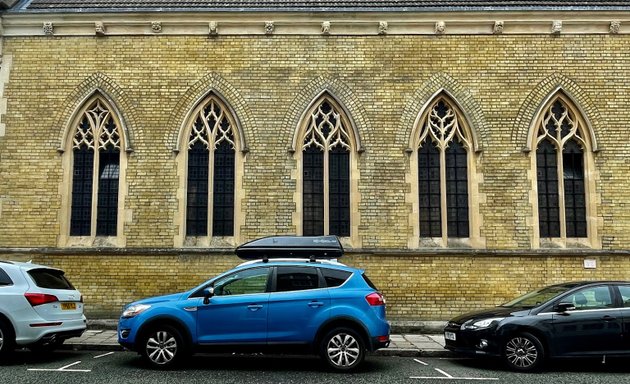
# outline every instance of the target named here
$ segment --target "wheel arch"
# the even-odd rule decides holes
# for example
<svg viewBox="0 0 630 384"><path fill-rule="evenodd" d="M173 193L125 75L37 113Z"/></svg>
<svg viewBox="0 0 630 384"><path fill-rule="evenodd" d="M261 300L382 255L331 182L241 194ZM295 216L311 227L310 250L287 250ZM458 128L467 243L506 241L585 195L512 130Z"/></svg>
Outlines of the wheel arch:
<svg viewBox="0 0 630 384"><path fill-rule="evenodd" d="M325 335L333 329L343 327L356 331L363 341L366 347L369 351L373 351L372 339L369 337L369 333L366 327L361 322L356 319L345 317L337 317L329 320L320 326L316 334L313 347L317 349Z"/></svg>
<svg viewBox="0 0 630 384"><path fill-rule="evenodd" d="M186 343L187 343L188 347L192 347L193 342L192 335L190 330L184 322L174 317L168 316L157 316L148 320L138 329L136 339L135 348L137 352L142 347L140 342L150 330L157 326L163 326L165 325L170 326L178 330Z"/></svg>
<svg viewBox="0 0 630 384"><path fill-rule="evenodd" d="M550 357L552 355L552 351L549 344L547 335L541 330L533 327L525 326L518 326L516 327L511 327L508 329L504 329L501 335L501 341L500 354L503 354L503 347L509 338L515 335L525 333L531 334L539 340L543 348L543 357L546 358Z"/></svg>

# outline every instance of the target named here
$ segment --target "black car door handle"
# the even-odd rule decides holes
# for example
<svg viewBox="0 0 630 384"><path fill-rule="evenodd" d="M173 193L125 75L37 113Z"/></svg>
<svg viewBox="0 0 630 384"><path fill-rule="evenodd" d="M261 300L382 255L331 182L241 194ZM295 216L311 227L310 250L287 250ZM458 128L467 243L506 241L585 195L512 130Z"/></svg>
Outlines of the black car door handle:
<svg viewBox="0 0 630 384"><path fill-rule="evenodd" d="M616 320L616 317L611 316L607 315L602 318L605 321L612 321Z"/></svg>

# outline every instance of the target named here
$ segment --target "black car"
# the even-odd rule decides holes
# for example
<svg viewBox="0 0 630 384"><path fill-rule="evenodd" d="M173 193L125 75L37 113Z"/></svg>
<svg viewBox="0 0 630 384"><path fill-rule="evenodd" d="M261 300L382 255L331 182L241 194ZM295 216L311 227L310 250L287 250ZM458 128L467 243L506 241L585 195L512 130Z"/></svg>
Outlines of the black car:
<svg viewBox="0 0 630 384"><path fill-rule="evenodd" d="M455 352L480 356L485 355L501 357L509 368L519 371L530 371L538 369L546 358L585 357L630 355L630 282L600 281L596 282L574 282L549 286L525 295L495 308L472 312L457 317L448 322L444 330L446 348Z"/></svg>

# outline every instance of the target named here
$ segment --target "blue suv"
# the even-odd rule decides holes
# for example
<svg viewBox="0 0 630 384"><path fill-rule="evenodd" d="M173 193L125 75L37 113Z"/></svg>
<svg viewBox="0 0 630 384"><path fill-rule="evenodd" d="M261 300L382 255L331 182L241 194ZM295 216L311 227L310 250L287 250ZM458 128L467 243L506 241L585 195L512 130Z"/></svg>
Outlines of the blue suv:
<svg viewBox="0 0 630 384"><path fill-rule="evenodd" d="M390 326L386 319L384 298L361 270L349 267L334 260L342 256L343 249L336 236L305 237L289 236L277 236L258 239L236 248L237 256L250 260L186 292L145 299L130 304L125 307L118 325L118 340L121 345L140 354L154 368L171 368L195 351L218 352L290 352L318 354L331 368L341 371L353 370L362 363L366 352L388 347Z"/></svg>

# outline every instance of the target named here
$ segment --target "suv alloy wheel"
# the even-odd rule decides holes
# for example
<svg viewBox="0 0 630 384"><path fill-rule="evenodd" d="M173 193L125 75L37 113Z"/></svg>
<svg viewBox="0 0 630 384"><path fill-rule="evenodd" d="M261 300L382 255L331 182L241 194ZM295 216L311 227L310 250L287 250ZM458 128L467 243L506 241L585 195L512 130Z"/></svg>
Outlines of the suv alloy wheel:
<svg viewBox="0 0 630 384"><path fill-rule="evenodd" d="M520 333L509 338L505 344L503 350L503 358L508 367L516 371L529 372L534 371L540 367L544 358L544 350L541 342L534 335L527 333Z"/></svg>
<svg viewBox="0 0 630 384"><path fill-rule="evenodd" d="M321 344L321 356L332 369L340 371L347 371L352 370L361 364L365 356L365 346L363 340L354 330L347 328L335 328L324 337Z"/></svg>
<svg viewBox="0 0 630 384"><path fill-rule="evenodd" d="M168 368L177 365L185 351L183 339L179 331L174 327L167 325L152 327L146 334L141 345L141 354L150 365L155 368Z"/></svg>

